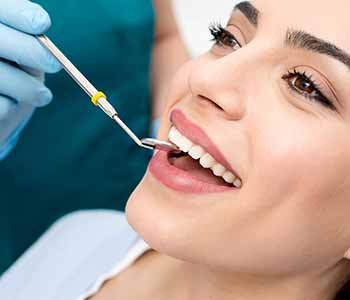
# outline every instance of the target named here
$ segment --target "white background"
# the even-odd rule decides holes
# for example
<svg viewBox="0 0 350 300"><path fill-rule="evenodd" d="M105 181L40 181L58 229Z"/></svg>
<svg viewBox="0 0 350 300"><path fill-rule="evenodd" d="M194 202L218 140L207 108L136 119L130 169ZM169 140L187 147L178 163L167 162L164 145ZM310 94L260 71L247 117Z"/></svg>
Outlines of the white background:
<svg viewBox="0 0 350 300"><path fill-rule="evenodd" d="M228 19L234 6L239 1L235 0L173 0L175 14L177 18L179 27L192 56L196 56L208 50L211 44L210 40L211 38L208 27L213 21L217 22L218 21L224 25Z"/></svg>

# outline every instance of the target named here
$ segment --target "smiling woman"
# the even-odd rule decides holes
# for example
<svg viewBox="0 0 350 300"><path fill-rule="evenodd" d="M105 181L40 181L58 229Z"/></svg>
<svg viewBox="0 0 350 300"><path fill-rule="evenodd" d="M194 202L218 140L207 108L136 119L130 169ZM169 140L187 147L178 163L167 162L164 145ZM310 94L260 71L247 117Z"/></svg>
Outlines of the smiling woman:
<svg viewBox="0 0 350 300"><path fill-rule="evenodd" d="M191 264L182 264L187 283L185 290L191 290L192 299L199 299L212 294L214 299L230 299L238 295L243 299L348 299L347 283L350 272L349 262L344 256L350 245L349 198L350 186L350 151L348 99L350 95L349 76L349 57L350 41L343 29L349 27L346 11L350 7L347 1L336 1L332 15L328 15L329 5L316 0L285 2L260 0L238 3L226 25L214 24L210 27L214 42L212 49L206 54L188 63L179 70L169 92L169 101L159 134L162 139L167 137L190 152L190 147L201 147L197 156L168 157L160 153L154 156L143 180L130 198L127 207L128 221L153 249ZM206 167L219 177L228 169L234 176L225 181L242 180L238 188L223 187L222 181L210 180L211 172L204 173ZM195 165L193 160L208 152L215 161ZM174 133L174 127L186 139L182 140ZM218 151L223 159L216 160ZM224 168L213 167L219 162Z"/></svg>
<svg viewBox="0 0 350 300"><path fill-rule="evenodd" d="M84 290L80 300L123 299L174 299L311 300L349 300L350 252L350 160L349 61L350 39L344 29L350 27L348 0L334 0L330 16L328 4L318 0L298 1L257 0L240 2L234 9L226 25L213 23L209 29L213 36L213 46L207 53L183 65L174 77L167 96L168 103L162 116L159 139L168 139L182 149L182 153L155 153L142 180L129 199L126 210L127 224L123 216L112 213L81 213L62 220L27 253L3 280L15 290L17 281L26 285L29 277L33 278L27 290L49 288L60 295L53 299L78 299L66 297L69 290L75 295ZM26 276L26 267L36 265L36 276ZM51 270L56 270L53 280L45 279ZM51 249L50 256L43 259L41 253L47 253L47 248Z"/></svg>

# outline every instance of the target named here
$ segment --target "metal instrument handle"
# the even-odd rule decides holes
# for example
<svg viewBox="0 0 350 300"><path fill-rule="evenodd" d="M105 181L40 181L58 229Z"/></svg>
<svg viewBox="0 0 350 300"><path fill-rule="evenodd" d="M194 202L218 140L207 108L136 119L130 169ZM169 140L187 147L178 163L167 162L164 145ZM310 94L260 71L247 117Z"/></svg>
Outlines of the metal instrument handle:
<svg viewBox="0 0 350 300"><path fill-rule="evenodd" d="M98 91L88 80L70 61L55 45L46 35L37 35L36 38L45 48L49 50L54 57L58 60L66 71L75 81L90 97L90 98L94 96Z"/></svg>

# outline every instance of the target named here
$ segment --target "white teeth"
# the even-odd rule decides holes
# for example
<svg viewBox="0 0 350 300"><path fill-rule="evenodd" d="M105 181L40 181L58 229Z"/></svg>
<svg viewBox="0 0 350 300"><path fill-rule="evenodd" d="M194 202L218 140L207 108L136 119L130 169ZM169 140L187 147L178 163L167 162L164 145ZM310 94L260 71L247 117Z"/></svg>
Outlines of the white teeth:
<svg viewBox="0 0 350 300"><path fill-rule="evenodd" d="M168 137L170 141L177 145L182 136L180 132L174 127L173 126L170 130Z"/></svg>
<svg viewBox="0 0 350 300"><path fill-rule="evenodd" d="M205 154L201 157L199 163L200 161L201 166L205 168L210 168L216 164L216 162L214 158L208 153Z"/></svg>
<svg viewBox="0 0 350 300"><path fill-rule="evenodd" d="M242 181L238 178L231 172L226 170L224 166L219 163L208 153L200 146L195 144L190 140L184 136L173 126L170 130L168 136L169 140L180 148L180 150L184 152L189 154L195 160L199 160L200 165L204 168L210 168L215 176L222 177L226 183L233 184L237 188L242 188Z"/></svg>
<svg viewBox="0 0 350 300"><path fill-rule="evenodd" d="M182 136L180 140L179 141L178 145L181 151L186 152L187 152L193 147L193 143L187 138L183 136Z"/></svg>
<svg viewBox="0 0 350 300"><path fill-rule="evenodd" d="M190 149L188 153L192 158L197 160L198 159L203 155L205 154L205 153L204 149L200 146L198 145L193 146L191 149Z"/></svg>
<svg viewBox="0 0 350 300"><path fill-rule="evenodd" d="M219 177L223 176L226 171L226 168L222 165L218 163L216 164L211 168L214 174L214 175Z"/></svg>
<svg viewBox="0 0 350 300"><path fill-rule="evenodd" d="M235 179L235 177L231 172L227 171L222 175L224 176L222 176L224 180L228 183L233 183Z"/></svg>
<svg viewBox="0 0 350 300"><path fill-rule="evenodd" d="M241 188L242 187L242 183L240 179L237 178L233 183L233 185L237 188Z"/></svg>

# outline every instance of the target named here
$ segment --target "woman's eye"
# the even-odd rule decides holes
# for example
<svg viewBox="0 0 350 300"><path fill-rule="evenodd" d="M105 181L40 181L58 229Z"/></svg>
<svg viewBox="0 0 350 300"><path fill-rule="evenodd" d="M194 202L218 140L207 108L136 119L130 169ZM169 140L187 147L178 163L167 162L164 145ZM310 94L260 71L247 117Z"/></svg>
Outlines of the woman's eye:
<svg viewBox="0 0 350 300"><path fill-rule="evenodd" d="M315 90L313 87L313 86L309 81L304 79L304 78L299 77L295 77L294 81L294 85L299 89L308 93L308 94L312 94Z"/></svg>
<svg viewBox="0 0 350 300"><path fill-rule="evenodd" d="M221 47L226 47L230 48L234 50L237 50L242 47L234 35L225 29L219 24L214 24L209 27L210 32L213 37L212 41L214 41L216 45L220 46Z"/></svg>
<svg viewBox="0 0 350 300"><path fill-rule="evenodd" d="M287 81L289 87L295 92L301 95L310 100L316 101L329 108L335 110L333 103L325 96L323 94L319 89L316 84L312 79L312 78L304 73L301 73L295 70L293 72L289 72L281 78Z"/></svg>

